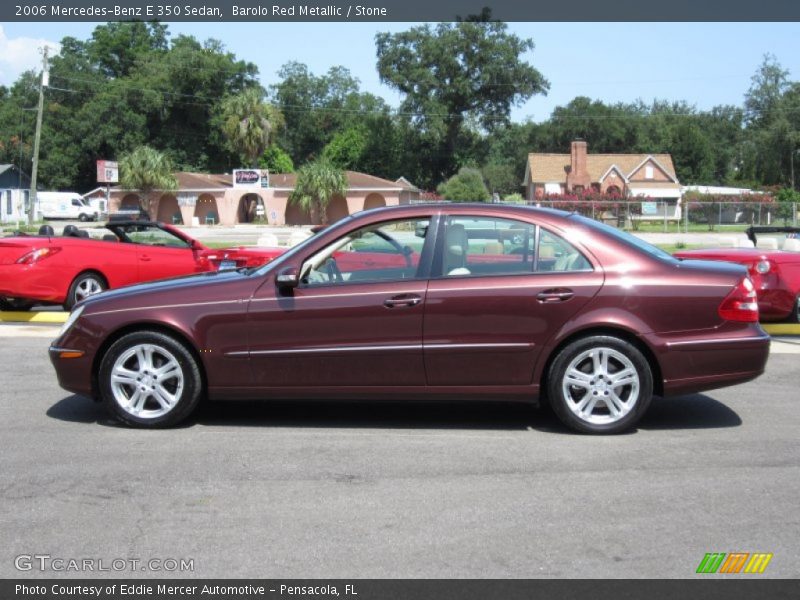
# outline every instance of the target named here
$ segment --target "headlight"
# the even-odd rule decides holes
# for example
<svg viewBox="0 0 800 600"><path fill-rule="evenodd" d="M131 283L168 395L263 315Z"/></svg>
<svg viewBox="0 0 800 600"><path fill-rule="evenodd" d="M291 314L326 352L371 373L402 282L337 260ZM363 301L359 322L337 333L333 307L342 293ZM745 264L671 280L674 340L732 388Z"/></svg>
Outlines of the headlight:
<svg viewBox="0 0 800 600"><path fill-rule="evenodd" d="M80 316L84 310L85 306L80 306L79 308L71 312L68 318L63 325L59 332L58 337L63 336L74 324Z"/></svg>
<svg viewBox="0 0 800 600"><path fill-rule="evenodd" d="M756 271L760 274L765 274L769 272L771 267L769 261L765 260L761 260L756 265Z"/></svg>

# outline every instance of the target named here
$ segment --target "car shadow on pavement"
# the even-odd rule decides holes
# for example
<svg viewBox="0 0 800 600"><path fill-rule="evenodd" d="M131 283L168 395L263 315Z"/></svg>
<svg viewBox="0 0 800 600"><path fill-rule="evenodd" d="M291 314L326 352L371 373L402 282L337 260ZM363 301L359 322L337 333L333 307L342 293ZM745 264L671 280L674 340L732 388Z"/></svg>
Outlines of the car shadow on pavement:
<svg viewBox="0 0 800 600"><path fill-rule="evenodd" d="M205 426L315 428L394 429L493 430L519 431L532 430L556 433L571 433L550 410L521 403L497 402L445 402L295 401L236 401L232 402L203 402L189 419L179 427ZM667 399L655 398L638 428L644 430L707 429L739 426L742 422L738 415L727 406L704 394ZM114 427L123 426L109 416L103 405L73 394L60 400L48 409L47 416L62 421L97 424Z"/></svg>
<svg viewBox="0 0 800 600"><path fill-rule="evenodd" d="M738 414L727 405L704 394L694 394L669 398L654 398L648 411L639 423L638 428L645 430L705 429L736 427L741 425L742 421Z"/></svg>
<svg viewBox="0 0 800 600"><path fill-rule="evenodd" d="M70 395L60 400L54 404L46 411L46 415L51 418L63 421L81 423L95 423L108 426L123 426L115 421L108 413L104 406L100 403L78 395Z"/></svg>

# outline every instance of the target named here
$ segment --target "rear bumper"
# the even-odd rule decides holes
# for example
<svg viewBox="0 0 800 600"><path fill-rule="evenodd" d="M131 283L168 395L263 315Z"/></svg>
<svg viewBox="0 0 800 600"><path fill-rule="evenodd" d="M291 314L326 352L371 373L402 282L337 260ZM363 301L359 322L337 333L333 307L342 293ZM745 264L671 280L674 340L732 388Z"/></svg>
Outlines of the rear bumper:
<svg viewBox="0 0 800 600"><path fill-rule="evenodd" d="M61 288L55 283L61 279L56 270L47 268L39 264L29 265L10 264L12 265L0 265L0 296L4 296L59 303L64 301L66 294L66 290Z"/></svg>
<svg viewBox="0 0 800 600"><path fill-rule="evenodd" d="M797 300L795 294L786 289L763 289L757 290L759 310L759 314L762 321L774 321L787 319L795 309Z"/></svg>
<svg viewBox="0 0 800 600"><path fill-rule="evenodd" d="M755 325L745 330L747 334L711 336L682 339L662 340L661 357L664 396L692 393L739 384L752 380L763 374L769 354L770 338L759 326Z"/></svg>

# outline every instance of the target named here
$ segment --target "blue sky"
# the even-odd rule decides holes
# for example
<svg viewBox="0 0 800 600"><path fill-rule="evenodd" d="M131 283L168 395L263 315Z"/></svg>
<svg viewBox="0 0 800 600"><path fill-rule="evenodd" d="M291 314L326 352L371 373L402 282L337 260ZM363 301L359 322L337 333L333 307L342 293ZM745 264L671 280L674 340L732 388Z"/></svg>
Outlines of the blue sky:
<svg viewBox="0 0 800 600"><path fill-rule="evenodd" d="M543 73L552 85L548 95L534 97L511 113L514 120L545 120L556 106L563 105L579 94L608 102L661 99L686 100L703 111L719 104L740 104L764 53L772 53L793 77L800 77L800 23L511 23L508 28L519 36L533 39L537 47L524 58ZM414 25L406 23L170 23L170 32L194 35L197 39L216 38L239 57L258 65L262 84L276 83L279 66L291 60L303 62L317 75L336 65L344 65L361 81L362 89L384 97L391 105L398 105L399 95L380 83L375 68L374 35L380 31L402 31ZM40 60L36 50L45 40L55 42L67 35L87 39L96 23L4 23L0 25L0 85L10 85L19 73Z"/></svg>

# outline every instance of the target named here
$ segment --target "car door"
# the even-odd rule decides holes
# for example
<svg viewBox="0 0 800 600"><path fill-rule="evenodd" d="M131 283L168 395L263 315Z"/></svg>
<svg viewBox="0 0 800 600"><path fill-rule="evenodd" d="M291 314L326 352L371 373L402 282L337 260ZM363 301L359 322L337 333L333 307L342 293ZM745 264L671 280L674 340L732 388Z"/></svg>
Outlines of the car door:
<svg viewBox="0 0 800 600"><path fill-rule="evenodd" d="M137 245L137 269L139 281L147 281L189 274L199 271L194 251L188 241L154 225L141 224L126 226L126 232L128 239Z"/></svg>
<svg viewBox="0 0 800 600"><path fill-rule="evenodd" d="M308 251L312 254L297 257L290 267L298 270L299 284L292 288L278 287L273 275L259 288L250 303L250 358L255 385L263 387L287 386L297 387L334 388L341 386L425 386L422 348L422 329L427 283L426 265L431 252L434 228L430 228L431 215L416 218L380 222L354 229Z"/></svg>
<svg viewBox="0 0 800 600"><path fill-rule="evenodd" d="M522 385L531 383L534 366L544 345L602 287L603 275L587 256L556 233L539 227L534 223L521 220L472 216L450 216L442 221L442 247L433 266L426 301L423 343L428 385L434 386L493 385Z"/></svg>

